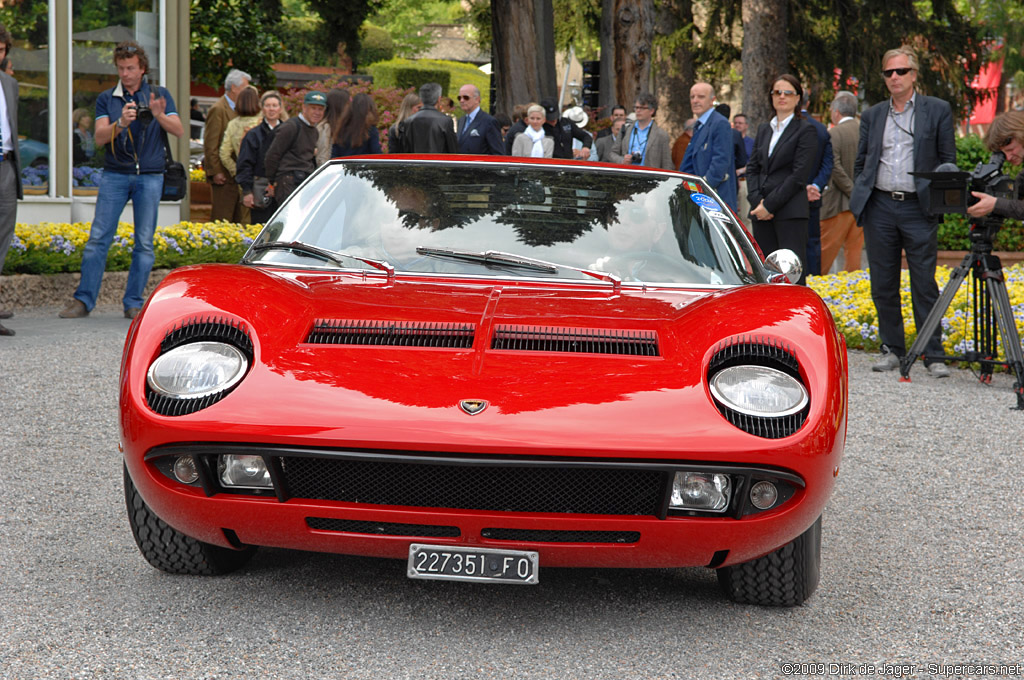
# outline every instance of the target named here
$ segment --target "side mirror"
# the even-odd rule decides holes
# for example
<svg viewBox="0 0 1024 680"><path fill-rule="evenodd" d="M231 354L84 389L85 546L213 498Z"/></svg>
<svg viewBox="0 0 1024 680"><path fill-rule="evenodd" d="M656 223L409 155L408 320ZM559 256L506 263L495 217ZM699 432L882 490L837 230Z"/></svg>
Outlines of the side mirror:
<svg viewBox="0 0 1024 680"><path fill-rule="evenodd" d="M766 257L765 262L770 271L775 272L770 278L771 283L796 283L800 278L803 271L801 260L797 254L788 249L781 249L771 253Z"/></svg>

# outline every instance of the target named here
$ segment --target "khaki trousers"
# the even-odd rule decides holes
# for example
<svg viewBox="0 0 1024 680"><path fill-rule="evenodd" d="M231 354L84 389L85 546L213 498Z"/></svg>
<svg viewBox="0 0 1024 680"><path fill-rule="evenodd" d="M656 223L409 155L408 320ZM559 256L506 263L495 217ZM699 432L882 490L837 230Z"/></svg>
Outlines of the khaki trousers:
<svg viewBox="0 0 1024 680"><path fill-rule="evenodd" d="M864 233L862 228L857 225L853 214L849 211L844 211L833 217L820 222L821 230L821 274L828 274L841 247L845 250L844 265L841 271L855 271L861 269L861 254L864 242Z"/></svg>

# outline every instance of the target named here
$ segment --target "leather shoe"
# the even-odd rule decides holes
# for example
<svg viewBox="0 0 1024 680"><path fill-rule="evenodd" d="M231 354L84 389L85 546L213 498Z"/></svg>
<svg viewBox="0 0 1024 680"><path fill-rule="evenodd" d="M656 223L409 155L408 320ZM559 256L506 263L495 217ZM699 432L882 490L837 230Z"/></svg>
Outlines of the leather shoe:
<svg viewBox="0 0 1024 680"><path fill-rule="evenodd" d="M876 372L887 372L899 368L900 360L898 356L891 352L887 352L882 354L880 359L872 366L872 370Z"/></svg>
<svg viewBox="0 0 1024 680"><path fill-rule="evenodd" d="M140 312L140 308L136 307L132 307L124 309L124 317L128 319L135 319Z"/></svg>
<svg viewBox="0 0 1024 680"><path fill-rule="evenodd" d="M0 324L0 336L15 336L15 331Z"/></svg>
<svg viewBox="0 0 1024 680"><path fill-rule="evenodd" d="M0 310L0 319L7 319L12 318L14 314L11 310L3 309L5 310Z"/></svg>
<svg viewBox="0 0 1024 680"><path fill-rule="evenodd" d="M935 362L930 364L926 367L929 375L935 378L947 378L951 375L947 366L941 362Z"/></svg>
<svg viewBox="0 0 1024 680"><path fill-rule="evenodd" d="M84 303L77 299L72 299L62 311L57 315L61 318L82 318L88 316L89 312Z"/></svg>

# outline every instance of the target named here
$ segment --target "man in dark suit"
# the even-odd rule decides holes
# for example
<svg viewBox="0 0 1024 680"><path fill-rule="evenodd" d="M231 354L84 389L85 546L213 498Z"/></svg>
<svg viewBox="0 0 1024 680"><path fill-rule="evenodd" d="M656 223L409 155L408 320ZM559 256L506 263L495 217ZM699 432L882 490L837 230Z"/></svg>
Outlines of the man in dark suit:
<svg viewBox="0 0 1024 680"><path fill-rule="evenodd" d="M864 227L871 278L872 296L877 312L882 355L872 370L889 371L897 369L906 347L900 293L901 252L905 252L910 275L913 312L917 329L922 326L940 294L935 279L938 219L929 212L928 181L910 174L914 172L932 172L940 163L955 162L956 154L953 117L948 102L914 92L919 65L915 51L905 46L887 52L882 59L883 73L891 98L872 107L862 115L855 170L856 178L850 201L851 212ZM950 374L943 362L932 358L944 355L940 326L928 341L925 350L925 364L932 377L946 377Z"/></svg>
<svg viewBox="0 0 1024 680"><path fill-rule="evenodd" d="M691 109L697 119L693 136L687 147L679 168L681 172L702 176L719 195L734 211L738 210L733 137L733 131L728 120L712 108L715 95L712 85L705 82L698 82L691 87L690 96Z"/></svg>
<svg viewBox="0 0 1024 680"><path fill-rule="evenodd" d="M817 150L816 163L812 168L807 188L809 207L807 252L807 275L817 275L821 274L821 242L820 217L822 192L826 187L832 173L834 160L831 139L826 127L807 112L810 99L810 91L805 91L803 97L803 115L814 128L817 139Z"/></svg>
<svg viewBox="0 0 1024 680"><path fill-rule="evenodd" d="M420 87L419 95L423 105L420 111L406 119L400 126L400 133L406 141L404 151L419 154L451 154L458 153L459 149L451 118L438 110L437 105L443 88L437 83L426 83Z"/></svg>
<svg viewBox="0 0 1024 680"><path fill-rule="evenodd" d="M13 239L16 219L17 201L23 197L20 173L20 160L18 146L18 82L8 74L0 71L0 271L2 271L7 252ZM11 33L0 23L0 62L7 58L13 41ZM14 336L14 331L0 324L0 336ZM10 318L14 314L8 310L0 310L0 318Z"/></svg>
<svg viewBox="0 0 1024 680"><path fill-rule="evenodd" d="M465 114L458 120L458 132L457 136L459 153L479 155L503 155L504 151L500 129L495 119L480 107L481 97L479 89L471 83L461 86L458 97L459 105Z"/></svg>

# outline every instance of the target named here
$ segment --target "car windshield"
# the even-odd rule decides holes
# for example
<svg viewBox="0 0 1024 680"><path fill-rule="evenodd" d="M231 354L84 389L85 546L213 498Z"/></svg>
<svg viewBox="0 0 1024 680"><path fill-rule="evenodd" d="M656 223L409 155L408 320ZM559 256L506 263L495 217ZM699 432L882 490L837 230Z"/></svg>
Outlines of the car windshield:
<svg viewBox="0 0 1024 680"><path fill-rule="evenodd" d="M245 261L294 267L372 269L364 260L388 262L398 274L432 274L586 280L600 286L601 280L651 284L734 285L764 281L764 272L743 230L698 181L679 175L638 170L545 164L394 160L337 161L323 168L285 203L254 243ZM288 245L299 242L333 253L335 257L312 257Z"/></svg>

